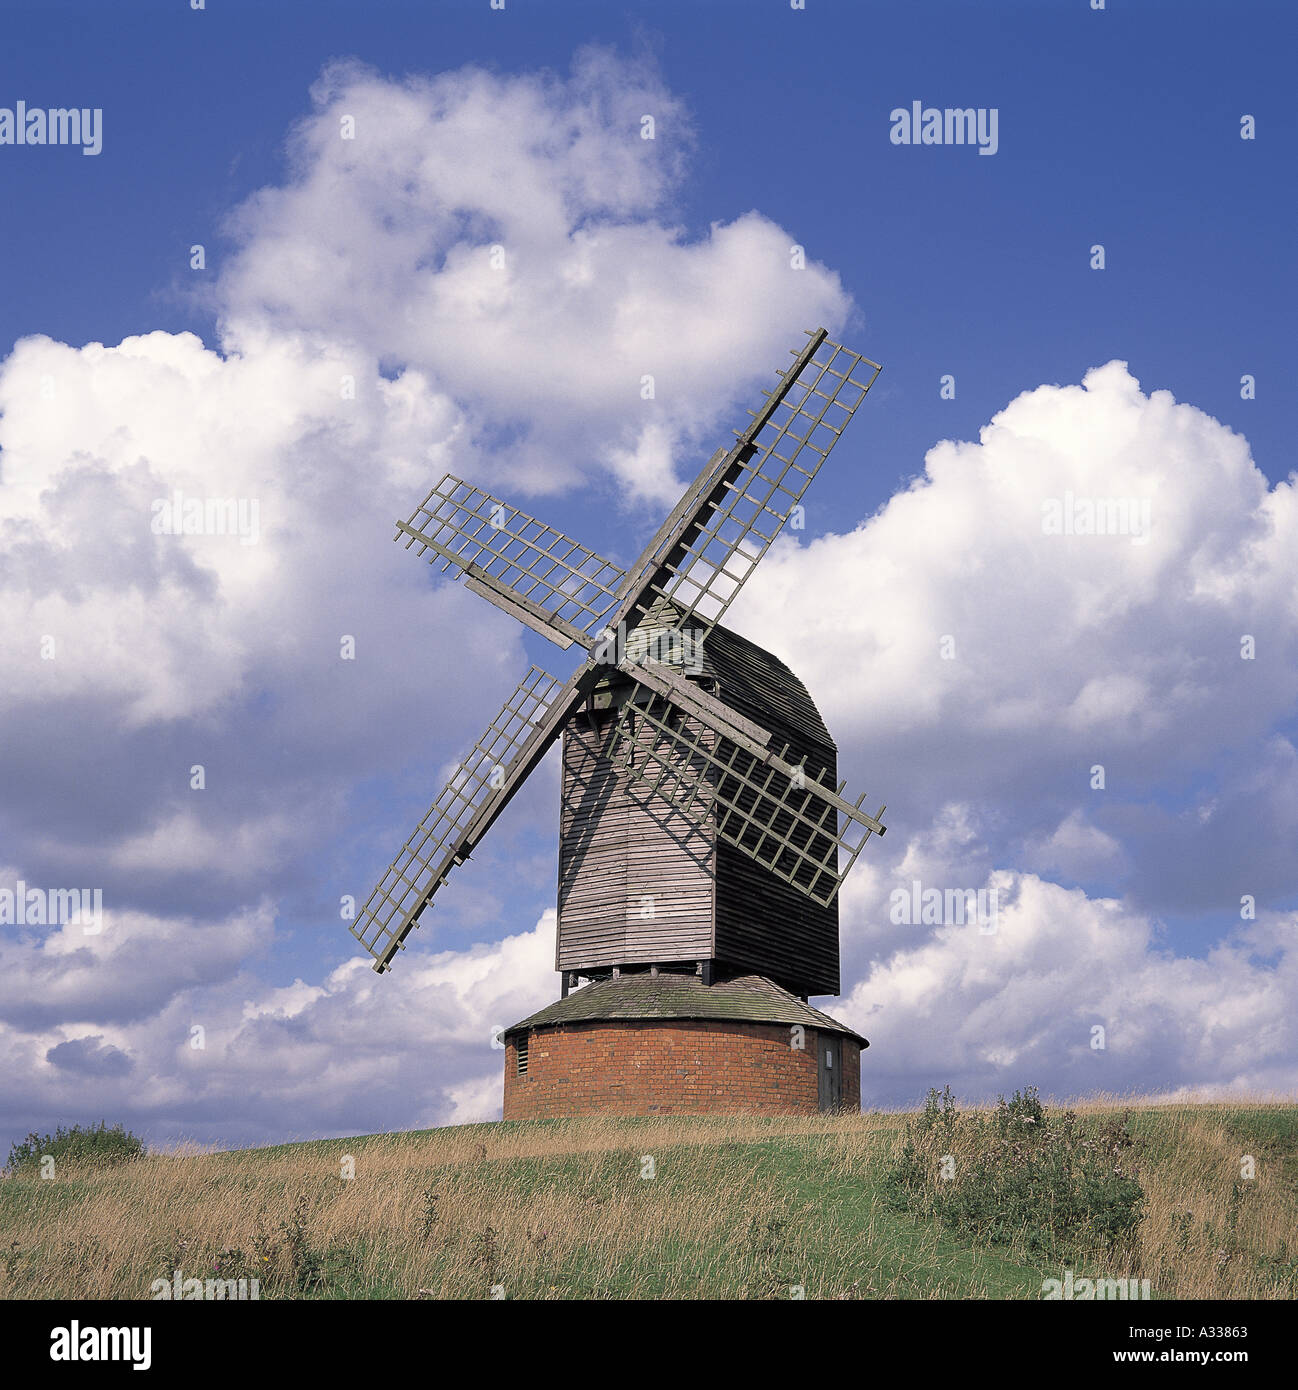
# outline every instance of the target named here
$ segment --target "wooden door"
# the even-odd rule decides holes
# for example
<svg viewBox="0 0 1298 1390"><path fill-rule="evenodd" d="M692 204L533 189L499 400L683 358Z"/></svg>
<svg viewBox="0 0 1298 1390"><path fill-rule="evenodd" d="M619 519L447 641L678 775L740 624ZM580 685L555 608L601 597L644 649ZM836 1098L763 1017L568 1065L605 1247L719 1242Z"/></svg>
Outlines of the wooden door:
<svg viewBox="0 0 1298 1390"><path fill-rule="evenodd" d="M841 1039L836 1035L822 1032L818 1036L818 1096L819 1110L823 1112L835 1111L840 1107L842 1095L841 1056Z"/></svg>

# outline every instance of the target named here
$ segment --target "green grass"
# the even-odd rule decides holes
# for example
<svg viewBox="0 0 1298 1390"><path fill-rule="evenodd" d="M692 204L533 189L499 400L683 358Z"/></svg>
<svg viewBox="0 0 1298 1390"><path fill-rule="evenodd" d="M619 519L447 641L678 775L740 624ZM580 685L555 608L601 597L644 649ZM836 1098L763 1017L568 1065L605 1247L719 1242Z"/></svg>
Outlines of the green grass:
<svg viewBox="0 0 1298 1390"><path fill-rule="evenodd" d="M1009 1242L977 1244L895 1205L883 1181L901 1143L908 1116L614 1119L501 1123L303 1143L213 1154L157 1155L114 1168L61 1171L53 1181L26 1174L0 1181L0 1296L147 1298L150 1283L179 1265L187 1277L202 1277L225 1247L237 1248L239 1268L222 1271L260 1277L261 1297L360 1298L487 1298L536 1299L622 1299L816 1298L1040 1298L1044 1279L1061 1275L1061 1263ZM1069 1251L1076 1275L1150 1278L1155 1297L1294 1297L1298 1266L1286 1243L1298 1227L1298 1112L1291 1106L1181 1106L1137 1109L1131 1125L1146 1141L1140 1175L1151 1199L1138 1246L1124 1253L1121 1268L1103 1249ZM1251 1184L1238 1181L1240 1154L1253 1154L1259 1175ZM653 1159L654 1177L640 1176L645 1155ZM340 1176L349 1155L356 1176Z"/></svg>

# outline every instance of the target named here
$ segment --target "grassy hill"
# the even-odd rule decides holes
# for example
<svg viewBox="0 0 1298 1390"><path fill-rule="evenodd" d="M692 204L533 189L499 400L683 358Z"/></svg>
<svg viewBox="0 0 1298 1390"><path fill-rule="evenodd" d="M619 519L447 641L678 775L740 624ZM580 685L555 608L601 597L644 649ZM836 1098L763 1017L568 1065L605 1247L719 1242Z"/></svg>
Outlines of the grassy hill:
<svg viewBox="0 0 1298 1390"><path fill-rule="evenodd" d="M155 1155L111 1167L65 1167L51 1180L27 1171L0 1181L0 1297L142 1298L154 1279L259 1277L262 1297L365 1298L469 1297L548 1298L787 1298L796 1286L809 1298L1041 1298L1043 1280L1070 1268L1077 1276L1149 1278L1154 1298L1294 1298L1298 1289L1298 1164L1298 1106L1260 1105L1136 1105L1128 1126L1138 1138L1142 1217L1134 1237L1118 1248L1075 1231L1055 1247L1027 1229L988 1239L945 1224L890 1183L914 1116L876 1114L837 1117L596 1119L475 1125L208 1154ZM1083 1131L1098 1134L1122 1106L1078 1106ZM1244 1156L1253 1156L1255 1178L1240 1177Z"/></svg>

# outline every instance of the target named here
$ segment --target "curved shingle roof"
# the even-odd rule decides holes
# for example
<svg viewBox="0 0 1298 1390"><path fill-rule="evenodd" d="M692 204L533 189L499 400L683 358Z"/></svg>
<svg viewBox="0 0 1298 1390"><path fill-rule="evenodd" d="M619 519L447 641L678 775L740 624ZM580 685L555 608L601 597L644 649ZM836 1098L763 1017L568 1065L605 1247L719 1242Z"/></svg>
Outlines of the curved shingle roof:
<svg viewBox="0 0 1298 1390"><path fill-rule="evenodd" d="M802 681L778 657L730 629L718 624L702 638L702 675L719 681L721 699L760 723L777 718L804 737L824 745L831 753L836 747L815 704ZM659 599L627 640L628 654L635 656L655 634L676 630L682 619L679 610L667 600Z"/></svg>
<svg viewBox="0 0 1298 1390"><path fill-rule="evenodd" d="M507 1034L559 1024L608 1020L692 1019L799 1024L845 1035L868 1047L868 1041L833 1018L813 1008L767 978L757 975L743 975L706 985L698 975L661 972L655 976L645 971L595 981L505 1030Z"/></svg>

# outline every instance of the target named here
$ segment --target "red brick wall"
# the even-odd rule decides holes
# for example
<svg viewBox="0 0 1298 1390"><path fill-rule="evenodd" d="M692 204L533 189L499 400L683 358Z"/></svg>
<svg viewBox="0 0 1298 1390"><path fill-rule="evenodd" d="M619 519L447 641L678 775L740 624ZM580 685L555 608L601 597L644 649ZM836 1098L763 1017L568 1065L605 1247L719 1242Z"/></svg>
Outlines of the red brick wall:
<svg viewBox="0 0 1298 1390"><path fill-rule="evenodd" d="M817 1056L820 1030L806 1028L803 1050L791 1047L791 1028L781 1024L678 1020L572 1023L531 1031L527 1074L517 1075L517 1036L506 1038L503 1118L526 1119L592 1114L801 1113L818 1111ZM842 1038L843 1108L850 1112L860 1111L860 1047L853 1039Z"/></svg>

